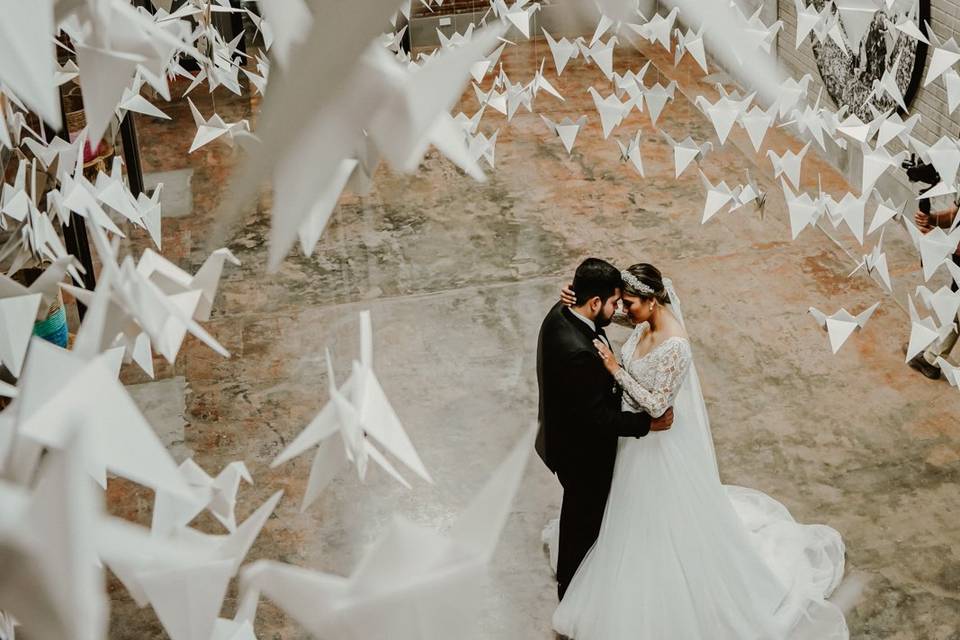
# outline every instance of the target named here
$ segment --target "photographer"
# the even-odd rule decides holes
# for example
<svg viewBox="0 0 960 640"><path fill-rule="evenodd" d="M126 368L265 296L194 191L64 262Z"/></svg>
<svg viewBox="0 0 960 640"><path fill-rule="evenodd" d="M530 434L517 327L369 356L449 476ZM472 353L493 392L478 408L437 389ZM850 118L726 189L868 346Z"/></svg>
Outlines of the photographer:
<svg viewBox="0 0 960 640"><path fill-rule="evenodd" d="M947 358L957 341L958 337L957 325L954 325L953 329L945 338L936 341L924 351L910 360L909 366L918 371L928 378L935 380L940 378L941 372L939 367L936 363L939 357ZM935 227L947 229L951 228L958 212L958 203L955 202L952 206L946 209L928 214L917 210L914 220L922 234L928 233ZM960 245L951 257L954 263L960 266ZM951 281L951 291L958 291L957 282ZM960 321L960 314L956 320Z"/></svg>

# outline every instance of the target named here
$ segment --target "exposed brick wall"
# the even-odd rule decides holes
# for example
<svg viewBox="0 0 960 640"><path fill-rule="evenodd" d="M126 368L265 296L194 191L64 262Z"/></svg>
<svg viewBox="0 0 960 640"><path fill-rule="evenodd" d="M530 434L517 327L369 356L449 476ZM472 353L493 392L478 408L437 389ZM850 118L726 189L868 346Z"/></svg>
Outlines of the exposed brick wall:
<svg viewBox="0 0 960 640"><path fill-rule="evenodd" d="M914 130L914 136L929 145L945 134L960 135L960 107L951 118L947 113L946 91L941 77L925 88L921 86L909 107L909 114L921 114L921 121ZM779 17L785 26L778 39L777 50L780 61L796 79L809 72L814 80L810 90L815 94L822 85L809 38L805 39L799 48L795 48L796 30L796 13L794 0L779 0ZM931 26L938 36L945 39L955 35L960 27L960 0L931 0ZM823 98L830 100L825 90ZM930 55L928 51L927 63Z"/></svg>

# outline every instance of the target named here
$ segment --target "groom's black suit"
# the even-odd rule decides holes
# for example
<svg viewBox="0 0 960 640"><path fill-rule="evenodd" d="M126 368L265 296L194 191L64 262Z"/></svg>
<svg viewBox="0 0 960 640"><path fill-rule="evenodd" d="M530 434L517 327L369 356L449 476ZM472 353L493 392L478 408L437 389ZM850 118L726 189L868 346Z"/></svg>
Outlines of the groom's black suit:
<svg viewBox="0 0 960 640"><path fill-rule="evenodd" d="M559 555L557 568L558 592L561 598L581 562L598 536L612 479L619 437L642 437L650 431L650 415L621 411L621 391L603 364L592 341L604 331L595 332L559 302L546 315L539 334L537 360L539 391L539 431L536 444L537 451L550 470L556 473L564 489L560 523Z"/></svg>

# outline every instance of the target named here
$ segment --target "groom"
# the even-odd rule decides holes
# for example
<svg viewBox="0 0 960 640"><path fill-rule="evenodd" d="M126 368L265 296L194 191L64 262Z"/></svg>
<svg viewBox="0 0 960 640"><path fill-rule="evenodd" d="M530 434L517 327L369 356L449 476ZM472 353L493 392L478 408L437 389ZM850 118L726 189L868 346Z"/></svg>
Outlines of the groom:
<svg viewBox="0 0 960 640"><path fill-rule="evenodd" d="M621 274L614 266L600 259L588 258L577 269L573 283L576 305L569 308L558 302L548 313L542 324L538 340L537 365L539 388L539 431L536 443L537 452L551 471L557 474L564 491L561 511L557 576L559 598L563 596L579 565L598 536L612 479L619 437L643 437L649 432L669 429L673 420L672 408L655 420L645 413L621 412L621 391L604 366L593 344L594 339L607 340L603 328L610 323L620 298Z"/></svg>

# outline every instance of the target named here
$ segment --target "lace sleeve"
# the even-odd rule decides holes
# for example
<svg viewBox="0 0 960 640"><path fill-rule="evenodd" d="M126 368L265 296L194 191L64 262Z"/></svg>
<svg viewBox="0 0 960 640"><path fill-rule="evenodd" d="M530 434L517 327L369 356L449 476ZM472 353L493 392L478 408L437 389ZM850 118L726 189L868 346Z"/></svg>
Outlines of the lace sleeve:
<svg viewBox="0 0 960 640"><path fill-rule="evenodd" d="M677 390L682 382L691 362L691 354L687 340L670 338L670 344L664 345L656 356L654 367L653 382L648 388L631 375L626 368L621 368L614 377L628 395L651 416L659 417L667 410L674 398Z"/></svg>

